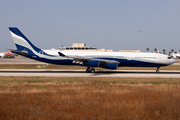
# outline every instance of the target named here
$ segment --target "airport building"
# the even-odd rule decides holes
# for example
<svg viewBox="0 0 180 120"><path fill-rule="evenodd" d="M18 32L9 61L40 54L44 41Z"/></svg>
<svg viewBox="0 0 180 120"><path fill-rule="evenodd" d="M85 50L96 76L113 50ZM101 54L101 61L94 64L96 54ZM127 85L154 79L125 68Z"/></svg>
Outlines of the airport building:
<svg viewBox="0 0 180 120"><path fill-rule="evenodd" d="M73 43L72 46L68 46L66 47L62 46L58 49L63 50L70 50L83 51L98 51L107 52L111 52L114 50L110 49L98 49L94 47L88 46L87 47L85 43Z"/></svg>

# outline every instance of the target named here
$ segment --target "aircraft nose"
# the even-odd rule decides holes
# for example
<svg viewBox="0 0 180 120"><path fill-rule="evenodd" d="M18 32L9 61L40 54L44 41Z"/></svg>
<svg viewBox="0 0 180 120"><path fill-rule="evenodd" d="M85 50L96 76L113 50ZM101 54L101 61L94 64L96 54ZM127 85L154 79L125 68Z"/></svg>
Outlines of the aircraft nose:
<svg viewBox="0 0 180 120"><path fill-rule="evenodd" d="M171 64L175 63L177 61L174 59L172 59Z"/></svg>

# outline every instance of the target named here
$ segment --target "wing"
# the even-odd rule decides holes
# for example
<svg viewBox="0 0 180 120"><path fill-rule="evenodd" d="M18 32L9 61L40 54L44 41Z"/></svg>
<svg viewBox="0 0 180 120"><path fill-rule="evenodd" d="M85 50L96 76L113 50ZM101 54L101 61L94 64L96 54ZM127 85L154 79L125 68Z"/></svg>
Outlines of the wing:
<svg viewBox="0 0 180 120"><path fill-rule="evenodd" d="M76 56L78 57L73 57L67 56L60 52L58 52L59 56L69 58L73 60L75 61L73 62L78 62L79 63L89 61L98 61L101 63L99 64L113 63L120 64L120 62L113 60L100 59L96 59L84 57L80 57Z"/></svg>

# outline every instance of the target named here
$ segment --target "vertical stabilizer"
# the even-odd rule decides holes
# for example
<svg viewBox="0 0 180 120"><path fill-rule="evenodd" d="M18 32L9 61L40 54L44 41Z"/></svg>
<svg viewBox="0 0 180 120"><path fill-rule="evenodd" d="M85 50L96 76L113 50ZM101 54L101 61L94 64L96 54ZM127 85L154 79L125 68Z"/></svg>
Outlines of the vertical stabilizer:
<svg viewBox="0 0 180 120"><path fill-rule="evenodd" d="M22 50L26 50L29 51L29 50L33 52L34 51L39 53L39 52L42 50L38 48L31 43L23 34L18 28L14 27L9 27L10 32L17 48L17 50L22 51Z"/></svg>

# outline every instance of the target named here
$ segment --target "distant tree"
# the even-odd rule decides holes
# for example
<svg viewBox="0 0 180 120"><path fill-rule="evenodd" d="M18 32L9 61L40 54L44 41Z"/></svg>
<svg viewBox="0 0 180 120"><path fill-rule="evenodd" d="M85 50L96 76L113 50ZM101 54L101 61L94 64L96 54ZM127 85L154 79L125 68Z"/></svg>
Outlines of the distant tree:
<svg viewBox="0 0 180 120"><path fill-rule="evenodd" d="M155 48L154 51L157 52L157 48Z"/></svg>
<svg viewBox="0 0 180 120"><path fill-rule="evenodd" d="M165 53L166 51L164 48L163 50L163 54L167 54Z"/></svg>
<svg viewBox="0 0 180 120"><path fill-rule="evenodd" d="M177 54L176 50L174 53Z"/></svg>
<svg viewBox="0 0 180 120"><path fill-rule="evenodd" d="M172 54L174 51L174 49L171 49Z"/></svg>
<svg viewBox="0 0 180 120"><path fill-rule="evenodd" d="M171 52L169 52L169 56L171 56Z"/></svg>
<svg viewBox="0 0 180 120"><path fill-rule="evenodd" d="M149 52L149 48L146 48L146 51Z"/></svg>

